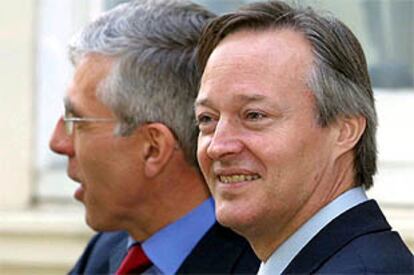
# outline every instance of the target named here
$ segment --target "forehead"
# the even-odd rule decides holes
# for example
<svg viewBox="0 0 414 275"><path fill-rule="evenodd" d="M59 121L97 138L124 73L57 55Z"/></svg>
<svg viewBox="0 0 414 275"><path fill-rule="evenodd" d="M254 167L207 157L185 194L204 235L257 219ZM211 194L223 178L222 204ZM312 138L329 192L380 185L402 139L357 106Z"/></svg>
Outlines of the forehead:
<svg viewBox="0 0 414 275"><path fill-rule="evenodd" d="M310 44L301 33L288 29L259 31L251 30L238 31L224 38L212 53L208 61L202 78L200 91L197 102L205 100L205 98L214 93L220 93L221 98L225 95L234 96L238 93L243 93L259 95L272 91L276 91L275 96L281 95L285 92L307 89L307 80L313 60L312 50Z"/></svg>
<svg viewBox="0 0 414 275"><path fill-rule="evenodd" d="M95 109L99 111L107 109L98 98L97 95L98 89L100 89L104 81L110 73L114 59L93 53L82 58L76 66L73 78L68 88L67 96L65 100L67 105L74 108L78 111L87 112Z"/></svg>

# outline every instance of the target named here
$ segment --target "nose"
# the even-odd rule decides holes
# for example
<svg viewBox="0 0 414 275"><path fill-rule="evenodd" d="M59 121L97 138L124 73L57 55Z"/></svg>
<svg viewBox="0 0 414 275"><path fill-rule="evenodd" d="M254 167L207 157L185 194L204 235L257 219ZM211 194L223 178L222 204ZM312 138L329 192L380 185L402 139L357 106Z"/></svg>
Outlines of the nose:
<svg viewBox="0 0 414 275"><path fill-rule="evenodd" d="M74 154L73 142L71 137L66 134L64 127L64 122L62 116L57 122L49 143L49 146L52 151L58 154L66 155L71 158Z"/></svg>
<svg viewBox="0 0 414 275"><path fill-rule="evenodd" d="M232 126L230 122L226 122L222 120L218 122L213 135L207 148L207 154L211 159L216 160L222 159L228 157L230 157L239 153L242 151L244 146L240 136L237 129L239 127Z"/></svg>

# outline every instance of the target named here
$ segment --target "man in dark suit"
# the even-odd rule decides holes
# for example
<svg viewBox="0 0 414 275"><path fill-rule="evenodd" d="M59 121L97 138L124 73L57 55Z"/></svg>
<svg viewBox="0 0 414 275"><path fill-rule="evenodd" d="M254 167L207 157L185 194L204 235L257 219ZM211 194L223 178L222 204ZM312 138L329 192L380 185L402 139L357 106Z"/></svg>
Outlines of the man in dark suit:
<svg viewBox="0 0 414 275"><path fill-rule="evenodd" d="M200 132L198 140L198 162L215 200L217 220L222 224L228 226L248 239L262 263L258 274L352 273L356 274L387 273L397 274L414 272L413 256L397 233L392 231L376 202L367 198L365 190L372 186L376 165L376 144L375 137L377 122L372 89L362 48L353 33L336 18L319 15L311 9L293 8L280 0L252 4L212 20L204 30L199 45L199 65L203 73L200 89L195 104L195 112Z"/></svg>
<svg viewBox="0 0 414 275"><path fill-rule="evenodd" d="M230 230L223 227L216 223L197 244L188 256L179 267L178 270L169 272L168 269L163 270L163 274L255 274L259 266L259 262L245 239ZM80 259L69 274L112 274L116 272L121 262L126 257L126 251L129 235L125 232L112 232L100 233L94 236ZM177 248L170 248L173 250Z"/></svg>
<svg viewBox="0 0 414 275"><path fill-rule="evenodd" d="M256 273L259 262L244 239L216 223L214 212L214 203L198 169L195 154L197 130L194 124L193 105L200 77L195 64L196 45L203 26L214 15L199 6L184 1L140 0L121 5L103 15L85 27L74 39L70 45L70 56L75 68L74 77L65 98L65 114L58 121L50 143L51 150L68 157L68 175L80 184L74 197L85 205L86 221L92 229L106 233L99 233L92 239L81 258L70 273L77 274L89 274L142 272L156 274L195 273Z"/></svg>

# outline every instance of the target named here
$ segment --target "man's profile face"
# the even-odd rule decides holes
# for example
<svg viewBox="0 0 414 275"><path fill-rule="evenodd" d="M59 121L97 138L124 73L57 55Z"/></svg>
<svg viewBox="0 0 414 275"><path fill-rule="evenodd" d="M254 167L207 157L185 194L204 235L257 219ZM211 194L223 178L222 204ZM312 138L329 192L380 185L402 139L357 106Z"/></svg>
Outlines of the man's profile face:
<svg viewBox="0 0 414 275"><path fill-rule="evenodd" d="M239 31L226 37L215 49L209 59L202 78L201 86L196 103L196 114L200 130L197 156L203 173L216 201L216 213L219 222L234 229L247 237L264 236L267 230L277 230L281 235L298 226L296 222L310 211L314 211L315 202L324 198L333 160L331 153L333 146L332 138L333 132L328 128L322 128L317 124L314 97L306 84L308 74L313 61L311 47L301 34L290 30L270 30L268 31Z"/></svg>
<svg viewBox="0 0 414 275"><path fill-rule="evenodd" d="M57 153L68 156L68 175L80 184L74 195L76 199L80 201L85 205L87 222L93 229L104 230L118 229L119 222L126 214L131 200L136 198L135 194L140 192L144 194L139 185L142 165L139 155L140 138L138 131L129 137L121 137L115 136L113 131L115 122L103 123L88 122L84 123L75 123L73 132L70 136L65 133L64 123L61 118L56 126L50 142L51 149ZM83 58L76 67L73 79L69 86L66 98L66 112L70 112L72 116L83 118L95 118L114 119L114 114L97 98L97 90L99 86L109 73L112 65L112 60L98 55L90 55Z"/></svg>

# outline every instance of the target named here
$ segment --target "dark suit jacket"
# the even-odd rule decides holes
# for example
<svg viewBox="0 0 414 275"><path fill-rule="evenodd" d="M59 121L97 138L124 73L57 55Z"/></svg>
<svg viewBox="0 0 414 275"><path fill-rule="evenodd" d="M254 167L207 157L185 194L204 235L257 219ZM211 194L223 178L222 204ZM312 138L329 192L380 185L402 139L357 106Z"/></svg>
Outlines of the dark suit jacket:
<svg viewBox="0 0 414 275"><path fill-rule="evenodd" d="M256 274L260 263L251 249L248 243L240 236L216 223L203 237L185 260L179 269L177 274ZM122 231L117 232L99 233L95 235L89 243L83 254L74 267L69 274L104 274L115 273L126 254L128 234Z"/></svg>
<svg viewBox="0 0 414 275"><path fill-rule="evenodd" d="M313 273L338 274L344 273L363 274L377 274L381 273L396 274L414 274L414 257L403 242L398 233L392 231L376 202L371 200L354 207L347 211L332 221L315 236L299 253L292 261L284 271L283 274L309 274Z"/></svg>

